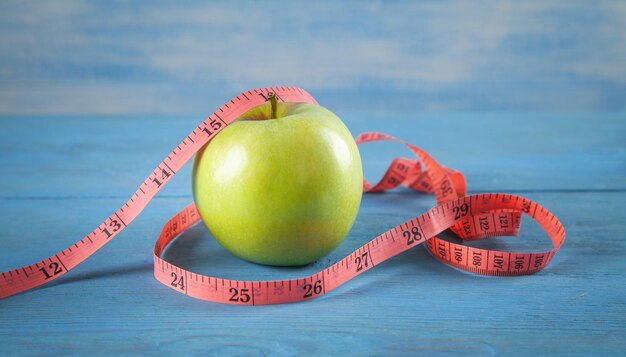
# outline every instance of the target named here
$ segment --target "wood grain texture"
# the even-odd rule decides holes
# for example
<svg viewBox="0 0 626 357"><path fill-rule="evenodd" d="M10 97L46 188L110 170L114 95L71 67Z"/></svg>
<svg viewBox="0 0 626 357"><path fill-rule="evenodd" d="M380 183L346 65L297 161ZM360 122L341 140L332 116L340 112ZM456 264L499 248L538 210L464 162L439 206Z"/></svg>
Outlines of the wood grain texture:
<svg viewBox="0 0 626 357"><path fill-rule="evenodd" d="M470 192L510 192L525 196L549 208L563 223L568 233L565 245L545 271L528 277L490 278L472 276L444 266L420 246L398 256L319 299L297 304L253 307L229 306L202 302L175 293L152 279L152 246L163 223L191 200L189 166L182 170L125 232L70 274L45 287L0 301L0 355L70 354L333 355L547 355L617 355L626 353L626 242L626 114L477 113L441 114L339 113L353 133L382 130L426 149L440 162L466 173ZM34 262L74 243L122 204L157 163L199 122L195 117L1 117L0 162L0 272ZM237 260L219 246L202 225L195 226L174 243L164 258L196 272L238 279L278 279L305 276L331 264L382 231L428 210L434 203L433 197L400 189L390 193L365 195L356 223L345 243L329 256L305 268L269 268ZM546 248L549 240L536 224L526 219L521 237L471 243L501 249L524 250ZM381 175L391 157L410 153L399 145L373 143L361 147L366 175L372 181Z"/></svg>

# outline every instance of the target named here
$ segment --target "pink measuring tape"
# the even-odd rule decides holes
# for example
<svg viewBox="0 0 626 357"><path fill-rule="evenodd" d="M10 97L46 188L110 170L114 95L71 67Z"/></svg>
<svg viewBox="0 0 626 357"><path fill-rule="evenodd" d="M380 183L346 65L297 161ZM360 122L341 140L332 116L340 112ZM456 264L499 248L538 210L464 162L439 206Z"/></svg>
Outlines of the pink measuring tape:
<svg viewBox="0 0 626 357"><path fill-rule="evenodd" d="M519 196L504 194L483 194L467 196L465 178L460 172L440 165L429 154L415 146L384 133L361 133L356 140L357 144L383 140L396 142L406 146L416 155L415 159L397 158L393 160L381 180L373 186L364 180L364 192L379 192L392 189L402 184L415 190L434 193L438 204L425 213L382 233L333 265L313 275L299 279L271 281L239 281L207 276L188 271L165 261L160 257L168 244L188 228L201 220L193 202L166 223L154 247L154 275L157 280L176 291L192 297L213 302L254 305L294 302L315 298L332 291L349 280L400 253L424 243L435 258L451 266L477 274L497 276L508 276L532 274L544 268L554 256L565 240L565 230L559 220L539 204ZM38 287L60 277L77 266L114 238L137 217L164 185L208 142L227 126L250 109L264 104L271 93L284 102L304 102L318 105L310 94L297 87L273 87L253 90L243 93L226 103L197 127L159 164L127 202L84 238L61 252L34 264L0 273L0 299ZM463 240L472 240L497 236L510 236L519 234L521 214L527 214L545 230L554 245L552 250L540 253L523 253L498 251L475 248L440 239L435 236L448 228Z"/></svg>

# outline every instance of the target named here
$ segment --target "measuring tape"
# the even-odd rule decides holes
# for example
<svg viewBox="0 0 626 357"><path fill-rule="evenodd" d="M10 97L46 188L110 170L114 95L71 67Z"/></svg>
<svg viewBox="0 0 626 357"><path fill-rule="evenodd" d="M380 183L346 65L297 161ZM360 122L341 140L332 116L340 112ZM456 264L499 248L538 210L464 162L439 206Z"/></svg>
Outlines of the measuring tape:
<svg viewBox="0 0 626 357"><path fill-rule="evenodd" d="M506 194L483 194L466 196L465 177L459 172L440 165L429 154L415 146L386 134L373 132L360 134L356 140L357 144L378 141L391 141L406 145L418 159L395 158L380 181L373 186L364 179L364 192L380 192L392 189L402 184L417 191L434 193L438 205L425 213L384 232L336 263L320 272L305 278L275 281L239 281L207 276L188 271L161 259L162 253L171 242L188 228L201 220L193 202L165 224L154 247L154 275L158 281L179 292L195 298L214 302L249 305L273 304L302 301L321 296L395 255L424 243L434 257L448 265L477 274L496 276L510 276L532 274L544 268L554 256L565 240L565 230L559 220L542 206L522 197ZM198 126L159 164L127 202L88 235L70 247L40 262L1 273L0 281L0 299L38 287L62 276L77 266L123 231L195 153L227 126L249 110L263 104L273 95L280 101L318 104L312 96L302 89L294 87L270 87L245 92L226 103ZM529 215L546 231L553 244L553 250L540 253L515 253L474 248L440 239L435 236L448 228L462 239L467 241L496 236L511 236L519 233L522 212Z"/></svg>

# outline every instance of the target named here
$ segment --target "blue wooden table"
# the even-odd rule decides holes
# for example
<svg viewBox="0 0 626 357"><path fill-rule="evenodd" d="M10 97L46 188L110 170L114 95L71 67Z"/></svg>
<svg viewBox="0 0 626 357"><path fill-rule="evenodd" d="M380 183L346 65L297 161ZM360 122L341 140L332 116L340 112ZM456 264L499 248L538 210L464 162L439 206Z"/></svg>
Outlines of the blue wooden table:
<svg viewBox="0 0 626 357"><path fill-rule="evenodd" d="M535 200L553 212L564 224L568 233L564 247L545 270L535 275L510 278L485 278L462 273L439 263L421 246L395 257L322 298L302 303L253 307L221 305L188 298L158 283L152 276L152 245L165 221L191 201L189 165L179 173L127 230L73 272L47 286L0 301L0 355L96 354L303 355L487 355L626 354L626 114L484 113L427 114L338 112L355 136L362 131L384 131L427 149L439 162L466 173L470 193L511 192ZM117 117L0 117L0 272L33 263L76 242L124 202L151 170L202 118L186 117ZM273 268L247 263L231 256L214 241L202 225L195 226L173 244L164 258L192 271L229 278L257 280L302 277L322 269L385 230L426 211L436 202L432 196L399 189L389 193L365 195L356 223L345 243L329 256L305 268ZM499 249L534 250L550 247L548 237L533 221L524 220L522 237L484 240L472 244ZM372 181L380 177L391 157L410 154L403 146L386 143L372 143L361 146L366 176Z"/></svg>

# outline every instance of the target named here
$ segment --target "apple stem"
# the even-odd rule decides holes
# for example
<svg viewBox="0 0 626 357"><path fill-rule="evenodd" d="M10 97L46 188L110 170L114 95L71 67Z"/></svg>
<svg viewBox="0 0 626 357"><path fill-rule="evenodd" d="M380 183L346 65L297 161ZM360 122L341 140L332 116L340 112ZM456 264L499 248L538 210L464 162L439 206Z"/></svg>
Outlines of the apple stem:
<svg viewBox="0 0 626 357"><path fill-rule="evenodd" d="M270 102L271 106L271 119L276 119L277 113L277 101L276 97L274 93L269 93L268 96L268 101Z"/></svg>

